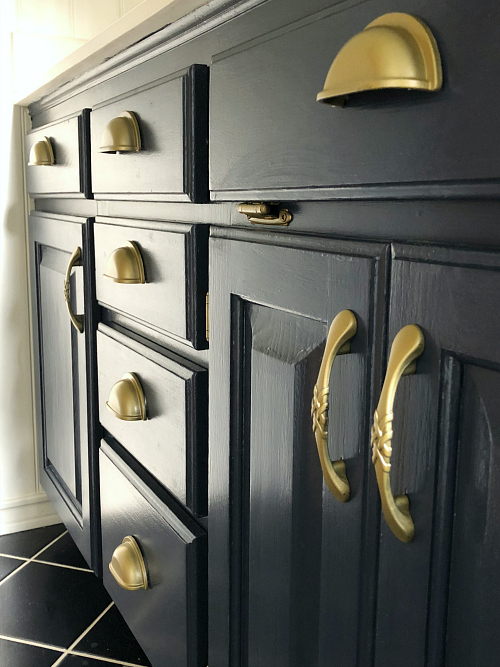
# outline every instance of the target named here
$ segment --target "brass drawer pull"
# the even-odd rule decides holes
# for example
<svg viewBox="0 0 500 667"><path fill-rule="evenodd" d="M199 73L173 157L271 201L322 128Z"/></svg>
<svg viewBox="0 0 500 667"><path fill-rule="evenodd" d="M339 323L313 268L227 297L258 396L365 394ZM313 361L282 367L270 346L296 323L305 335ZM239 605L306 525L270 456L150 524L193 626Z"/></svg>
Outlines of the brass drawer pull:
<svg viewBox="0 0 500 667"><path fill-rule="evenodd" d="M121 420L128 421L146 421L147 417L145 396L140 381L134 373L125 373L121 380L115 383L111 389L106 406L114 416Z"/></svg>
<svg viewBox="0 0 500 667"><path fill-rule="evenodd" d="M317 96L317 101L336 106L344 106L350 94L375 90L396 88L429 91L438 91L442 85L442 74L440 54L434 37L428 27L418 19L406 13L388 13L374 20L345 44L334 59L327 76L323 89Z"/></svg>
<svg viewBox="0 0 500 667"><path fill-rule="evenodd" d="M399 381L402 376L414 374L416 369L416 361L423 352L425 344L423 333L417 325L408 325L399 331L392 344L385 380L375 414L371 437L372 449L372 461L374 465L379 489L384 517L389 527L397 538L404 542L411 542L414 537L414 525L409 510L409 498L405 495L393 496L390 484L390 475L392 448L391 443L393 435L392 429L394 400Z"/></svg>
<svg viewBox="0 0 500 667"><path fill-rule="evenodd" d="M292 214L286 209L279 209L279 204L257 203L242 203L238 205L238 212L247 216L249 222L255 224L281 226L288 226L293 218Z"/></svg>
<svg viewBox="0 0 500 667"><path fill-rule="evenodd" d="M141 151L141 139L139 127L137 119L134 113L129 111L124 111L118 116L109 121L103 132L100 145L98 152L103 153L113 153L136 152Z"/></svg>
<svg viewBox="0 0 500 667"><path fill-rule="evenodd" d="M109 567L110 572L119 585L126 590L131 591L148 589L148 580L146 566L141 550L136 540L131 536L126 536L118 547L114 550Z"/></svg>
<svg viewBox="0 0 500 667"><path fill-rule="evenodd" d="M38 141L31 147L29 157L28 166L51 166L55 164L54 154L50 140L47 136Z"/></svg>
<svg viewBox="0 0 500 667"><path fill-rule="evenodd" d="M357 323L355 315L349 310L343 310L334 318L329 331L317 382L314 388L311 413L313 431L315 435L318 452L324 479L329 489L335 498L341 502L347 502L350 497L350 487L347 479L345 463L343 460L331 461L328 450L328 439L329 379L333 363L336 356L350 352L350 341L357 332Z"/></svg>
<svg viewBox="0 0 500 667"><path fill-rule="evenodd" d="M71 321L73 325L79 333L83 333L84 327L84 320L83 316L74 314L72 310L70 296L70 278L73 267L82 265L81 258L81 248L77 247L71 256L68 264L64 284L64 296Z"/></svg>
<svg viewBox="0 0 500 667"><path fill-rule="evenodd" d="M135 242L127 241L125 246L120 247L116 249L109 255L106 266L104 277L108 278L117 283L126 284L145 284L145 273L143 260L139 248Z"/></svg>

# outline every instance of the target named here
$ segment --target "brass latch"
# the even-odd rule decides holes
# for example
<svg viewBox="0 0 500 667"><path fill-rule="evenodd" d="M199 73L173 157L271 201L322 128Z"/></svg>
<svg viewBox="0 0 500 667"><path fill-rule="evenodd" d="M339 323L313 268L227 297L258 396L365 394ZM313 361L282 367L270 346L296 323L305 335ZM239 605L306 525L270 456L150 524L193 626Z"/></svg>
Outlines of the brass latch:
<svg viewBox="0 0 500 667"><path fill-rule="evenodd" d="M280 204L266 203L242 203L238 205L238 212L247 216L249 222L256 224L282 226L288 226L293 218L292 214L286 209L280 209Z"/></svg>
<svg viewBox="0 0 500 667"><path fill-rule="evenodd" d="M206 340L209 341L209 292L207 292L206 297Z"/></svg>

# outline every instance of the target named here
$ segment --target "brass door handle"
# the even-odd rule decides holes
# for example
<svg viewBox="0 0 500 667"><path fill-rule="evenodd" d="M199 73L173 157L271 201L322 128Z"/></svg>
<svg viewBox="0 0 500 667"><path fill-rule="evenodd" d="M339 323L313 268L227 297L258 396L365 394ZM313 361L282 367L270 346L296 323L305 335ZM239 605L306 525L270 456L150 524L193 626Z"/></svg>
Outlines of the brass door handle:
<svg viewBox="0 0 500 667"><path fill-rule="evenodd" d="M270 204L269 203L242 203L238 205L237 209L239 213L247 216L248 221L254 224L281 226L288 226L293 218L288 209L282 209L276 204Z"/></svg>
<svg viewBox="0 0 500 667"><path fill-rule="evenodd" d="M70 278L73 267L82 265L81 258L81 248L77 247L70 258L67 269L64 284L64 295L70 318L73 325L79 333L83 333L84 327L83 320L84 320L83 316L74 314L71 307L70 292Z"/></svg>
<svg viewBox="0 0 500 667"><path fill-rule="evenodd" d="M121 379L112 386L106 406L114 416L121 420L128 421L143 421L147 420L146 405L145 395L141 384L137 376L133 373L125 373Z"/></svg>
<svg viewBox="0 0 500 667"><path fill-rule="evenodd" d="M390 529L398 539L404 542L411 542L414 537L414 526L409 509L409 498L405 495L393 496L390 484L390 475L392 448L391 444L393 435L392 429L394 400L399 381L402 376L414 374L416 369L416 361L423 352L425 343L423 333L417 325L408 325L399 331L392 343L386 375L379 401L374 417L371 436L372 450L372 461L374 465L379 489L384 517Z"/></svg>
<svg viewBox="0 0 500 667"><path fill-rule="evenodd" d="M329 489L335 498L341 502L347 502L350 497L350 487L347 478L344 460L331 461L328 450L328 441L329 377L334 360L337 355L348 353L350 349L350 341L357 332L357 323L355 315L350 310L343 310L334 318L329 331L317 382L314 388L314 394L312 402L311 414L318 452L324 479Z"/></svg>
<svg viewBox="0 0 500 667"><path fill-rule="evenodd" d="M142 553L138 544L134 537L130 536L126 536L118 547L114 550L109 567L110 572L119 585L126 590L132 591L148 589L148 582L146 566Z"/></svg>

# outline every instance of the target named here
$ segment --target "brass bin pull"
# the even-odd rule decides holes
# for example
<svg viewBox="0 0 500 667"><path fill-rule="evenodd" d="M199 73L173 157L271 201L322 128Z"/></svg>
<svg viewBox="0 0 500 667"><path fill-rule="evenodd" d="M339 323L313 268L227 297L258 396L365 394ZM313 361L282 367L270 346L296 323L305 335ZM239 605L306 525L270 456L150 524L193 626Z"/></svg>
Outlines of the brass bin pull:
<svg viewBox="0 0 500 667"><path fill-rule="evenodd" d="M110 254L107 261L104 277L117 283L126 284L145 284L145 272L143 259L138 245L132 241L127 241L125 245L115 249Z"/></svg>
<svg viewBox="0 0 500 667"><path fill-rule="evenodd" d="M111 413L120 420L127 421L147 421L146 401L144 392L141 384L137 376L133 373L125 373L121 379L113 385L110 391L106 406Z"/></svg>
<svg viewBox="0 0 500 667"><path fill-rule="evenodd" d="M119 585L126 590L131 591L148 589L148 580L146 566L142 553L138 544L134 537L130 536L126 536L118 547L114 550L109 567L110 572Z"/></svg>
<svg viewBox="0 0 500 667"><path fill-rule="evenodd" d="M55 162L54 154L50 138L45 136L42 140L37 141L31 148L29 156L28 166L53 166Z"/></svg>
<svg viewBox="0 0 500 667"><path fill-rule="evenodd" d="M124 111L108 122L103 132L100 145L98 152L103 153L130 153L141 151L141 138L139 126L137 118L133 112L129 111Z"/></svg>
<svg viewBox="0 0 500 667"><path fill-rule="evenodd" d="M411 542L414 537L414 524L409 511L409 498L405 495L393 496L390 484L390 475L393 433L392 429L394 400L399 381L402 376L414 374L416 369L416 361L422 354L425 343L423 333L417 325L408 325L399 331L392 344L384 383L377 408L375 412L371 435L372 453L372 461L374 465L381 499L383 514L387 524L396 537L403 542Z"/></svg>
<svg viewBox="0 0 500 667"><path fill-rule="evenodd" d="M71 307L70 292L70 278L73 267L82 265L81 258L81 248L77 247L71 256L68 264L64 284L64 295L70 318L73 325L79 333L83 333L84 327L83 320L84 320L83 316L74 314Z"/></svg>
<svg viewBox="0 0 500 667"><path fill-rule="evenodd" d="M279 204L259 203L242 203L238 205L238 212L247 216L248 221L255 224L278 226L288 226L293 218L292 214L286 209L280 209Z"/></svg>
<svg viewBox="0 0 500 667"><path fill-rule="evenodd" d="M341 502L347 502L350 497L350 488L346 473L345 461L341 460L332 462L329 455L328 442L329 379L333 363L336 356L350 352L350 341L357 332L357 323L355 315L349 310L343 310L336 316L331 324L317 381L315 385L311 411L313 431L315 435L318 452L324 479L329 489L335 498Z"/></svg>

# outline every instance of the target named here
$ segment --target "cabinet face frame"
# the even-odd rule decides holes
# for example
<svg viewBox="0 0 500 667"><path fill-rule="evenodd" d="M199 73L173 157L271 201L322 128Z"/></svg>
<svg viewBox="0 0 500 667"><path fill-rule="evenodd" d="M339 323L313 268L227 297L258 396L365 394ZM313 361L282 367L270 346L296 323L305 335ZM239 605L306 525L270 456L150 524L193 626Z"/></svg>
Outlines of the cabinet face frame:
<svg viewBox="0 0 500 667"><path fill-rule="evenodd" d="M330 624L341 626L342 655L347 664L370 664L377 553L377 486L371 471L369 429L380 378L386 282L386 245L318 239L269 233L213 229L210 245L210 306L213 325L211 334L209 457L209 663L253 666L258 664L303 665L306 652L310 665L325 665L331 658ZM310 415L310 404L328 328L338 311L349 307L358 315L359 335L352 340L351 354L340 357L333 366L331 394L340 398L331 405L329 446L332 458L339 458L337 448L345 455L352 496L347 504L338 503L323 482ZM311 613L305 620L297 610L301 600ZM342 537L334 545L332 527L338 524ZM307 534L301 547L296 534L299 529ZM291 410L276 415L277 407L289 405ZM339 445L338 434L347 433L346 444ZM344 571L344 581L331 572ZM289 377L287 387L278 383ZM338 607L335 594L343 601Z"/></svg>
<svg viewBox="0 0 500 667"><path fill-rule="evenodd" d="M98 569L97 555L99 550L95 487L96 471L94 460L93 436L98 423L92 416L95 412L95 398L92 394L92 378L95 355L94 334L94 312L95 294L93 289L91 244L92 228L90 219L39 213L33 213L29 218L29 240L34 376L39 481L89 565ZM78 245L82 250L83 266L74 268L70 280L70 296L74 312L84 315L84 333L78 333L71 323L64 298L64 275L71 255ZM61 441L53 443L52 453L48 433L51 421L60 430L73 437L67 450L60 450ZM44 341L44 327L55 327L53 340ZM64 472L51 463L49 456L55 457L62 465ZM69 389L65 395L57 396L58 384ZM44 310L50 308L54 310L44 320ZM63 342L63 348L57 345L58 340ZM43 292L43 286L52 288ZM47 266L43 265L45 254Z"/></svg>

